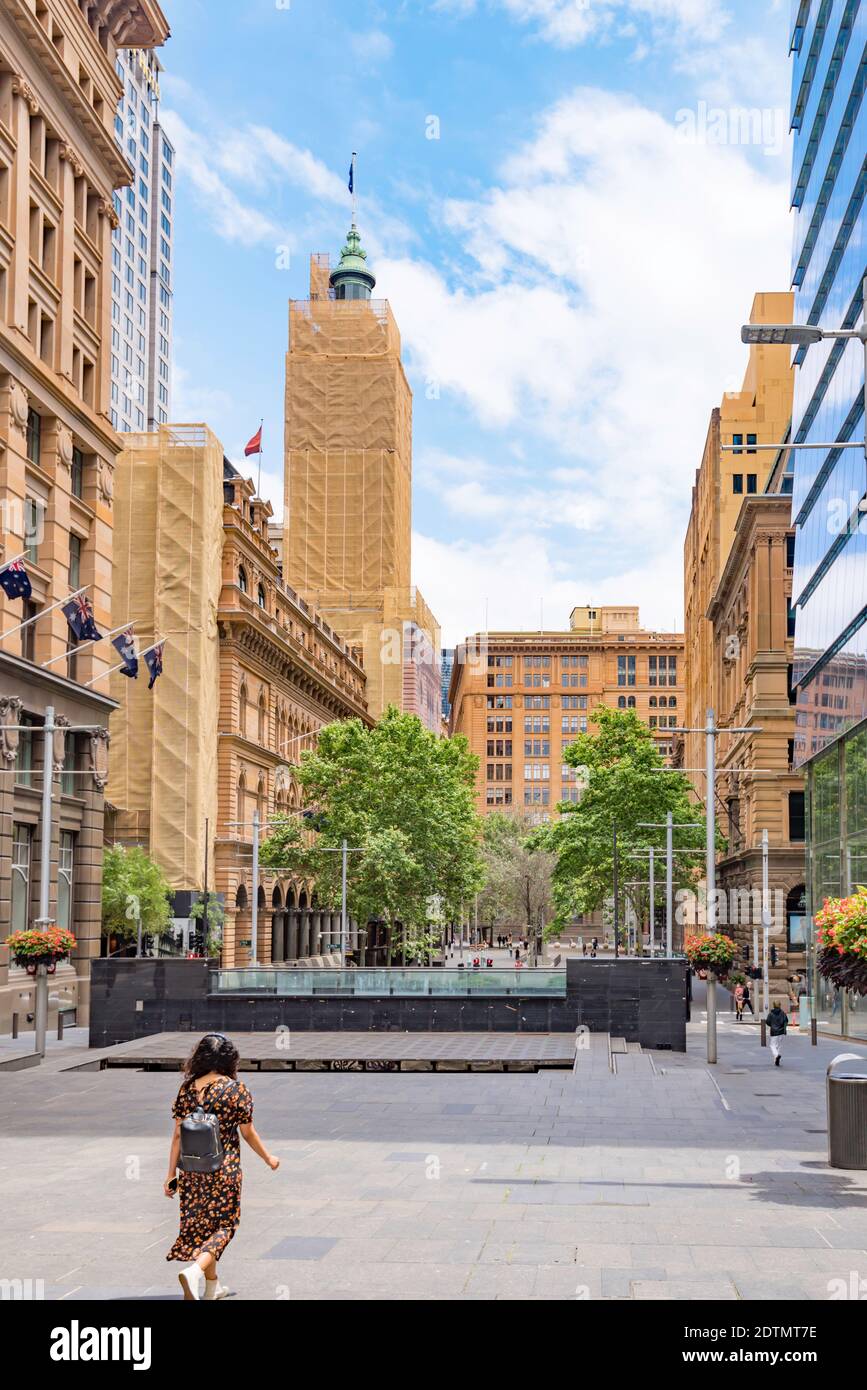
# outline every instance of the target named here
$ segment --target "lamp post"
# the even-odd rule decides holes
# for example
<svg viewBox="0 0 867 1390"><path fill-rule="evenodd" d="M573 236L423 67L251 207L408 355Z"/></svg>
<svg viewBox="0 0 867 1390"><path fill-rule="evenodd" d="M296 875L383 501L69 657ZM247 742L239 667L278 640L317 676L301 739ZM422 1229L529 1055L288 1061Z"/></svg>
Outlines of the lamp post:
<svg viewBox="0 0 867 1390"><path fill-rule="evenodd" d="M704 769L706 780L705 815L706 845L706 888L707 898L706 921L708 934L714 934L717 925L715 876L716 862L715 829L716 741L723 734L751 734L762 730L757 727L729 727L721 728L716 724L714 708L708 708L706 716L706 724L702 727L677 729L677 734L698 733L706 735L706 764ZM716 994L716 973L710 969L707 982L707 1060L709 1064L717 1064ZM722 772L727 773L734 769L724 768Z"/></svg>

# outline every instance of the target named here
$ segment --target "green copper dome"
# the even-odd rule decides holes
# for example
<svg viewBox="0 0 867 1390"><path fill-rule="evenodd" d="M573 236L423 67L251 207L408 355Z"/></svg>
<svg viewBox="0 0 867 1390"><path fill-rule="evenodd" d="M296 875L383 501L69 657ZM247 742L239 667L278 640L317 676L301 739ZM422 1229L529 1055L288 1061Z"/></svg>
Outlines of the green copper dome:
<svg viewBox="0 0 867 1390"><path fill-rule="evenodd" d="M338 265L331 273L330 282L337 299L369 299L376 282L375 277L366 265L367 257L362 245L357 228L353 222L348 234Z"/></svg>

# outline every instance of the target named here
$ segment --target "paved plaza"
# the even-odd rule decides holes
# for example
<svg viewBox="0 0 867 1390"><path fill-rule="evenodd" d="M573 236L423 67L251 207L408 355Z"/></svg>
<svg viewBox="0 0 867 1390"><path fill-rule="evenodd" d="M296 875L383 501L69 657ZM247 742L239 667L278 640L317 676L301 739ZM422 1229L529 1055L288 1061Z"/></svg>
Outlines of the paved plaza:
<svg viewBox="0 0 867 1390"><path fill-rule="evenodd" d="M721 1018L719 1067L704 1065L701 1013L690 1027L689 1054L627 1052L616 1057L614 1073L602 1038L577 1056L575 1070L522 1075L440 1074L271 1073L246 1077L255 1095L257 1128L282 1165L275 1175L245 1150L243 1218L220 1268L236 1299L829 1299L833 1280L867 1280L867 1175L828 1169L823 1075L829 1059L850 1046L790 1035L782 1068L774 1070L756 1028ZM0 1245L0 1278L43 1280L46 1299L177 1299L176 1269L163 1258L176 1233L176 1207L162 1196L176 1074L138 1071L60 1072L75 1053L64 1047L38 1069L0 1074L0 1184L5 1219Z"/></svg>

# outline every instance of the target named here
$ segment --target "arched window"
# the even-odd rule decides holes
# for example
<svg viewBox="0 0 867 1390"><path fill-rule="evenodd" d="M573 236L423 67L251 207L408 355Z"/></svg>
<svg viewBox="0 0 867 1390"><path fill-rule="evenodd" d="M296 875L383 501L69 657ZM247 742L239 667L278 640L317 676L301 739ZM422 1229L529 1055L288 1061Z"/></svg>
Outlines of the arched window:
<svg viewBox="0 0 867 1390"><path fill-rule="evenodd" d="M239 729L242 737L247 737L247 720L248 690L246 680L242 678L239 689Z"/></svg>
<svg viewBox="0 0 867 1390"><path fill-rule="evenodd" d="M272 909L282 910L283 904L281 889L280 889L279 885L274 887L272 894Z"/></svg>
<svg viewBox="0 0 867 1390"><path fill-rule="evenodd" d="M237 834L237 838L243 838L244 830L243 824L245 817L246 787L246 780L245 773L242 771L238 781L237 792L237 813L236 818L239 824L236 828Z"/></svg>
<svg viewBox="0 0 867 1390"><path fill-rule="evenodd" d="M266 610L266 595L264 586L260 583L257 590L257 600L261 609Z"/></svg>
<svg viewBox="0 0 867 1390"><path fill-rule="evenodd" d="M626 697L621 695L618 699L618 709L626 709Z"/></svg>
<svg viewBox="0 0 867 1390"><path fill-rule="evenodd" d="M657 708L657 696L651 696L649 700L649 704L650 708Z"/></svg>
<svg viewBox="0 0 867 1390"><path fill-rule="evenodd" d="M636 700L634 696L629 696L627 703L627 707L631 709L636 707Z"/></svg>
<svg viewBox="0 0 867 1390"><path fill-rule="evenodd" d="M264 746L267 736L267 702L264 690L260 692L258 704L258 736L260 745Z"/></svg>
<svg viewBox="0 0 867 1390"><path fill-rule="evenodd" d="M675 696L670 696L668 702L669 708L677 708L677 700Z"/></svg>
<svg viewBox="0 0 867 1390"><path fill-rule="evenodd" d="M240 912L246 911L248 906L248 897L246 887L242 884L237 888L235 903L236 909Z"/></svg>
<svg viewBox="0 0 867 1390"><path fill-rule="evenodd" d="M257 804L261 821L267 818L267 789L266 780L264 774L260 774L257 786Z"/></svg>
<svg viewBox="0 0 867 1390"><path fill-rule="evenodd" d="M243 566L239 566L238 575L238 587L242 593L248 593L248 581L246 572Z"/></svg>

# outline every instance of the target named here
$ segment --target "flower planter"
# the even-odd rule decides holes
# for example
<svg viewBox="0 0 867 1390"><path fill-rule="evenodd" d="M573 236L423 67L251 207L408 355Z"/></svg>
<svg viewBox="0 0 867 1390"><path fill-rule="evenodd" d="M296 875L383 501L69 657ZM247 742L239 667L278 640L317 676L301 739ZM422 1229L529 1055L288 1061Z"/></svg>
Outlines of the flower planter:
<svg viewBox="0 0 867 1390"><path fill-rule="evenodd" d="M12 933L6 941L12 958L16 965L25 968L28 974L35 975L40 965L44 965L50 974L54 973L58 962L66 959L77 944L72 933L63 928L51 927L46 930L29 929Z"/></svg>
<svg viewBox="0 0 867 1390"><path fill-rule="evenodd" d="M690 964L696 972L713 973L718 980L724 981L733 967L736 950L734 942L729 938L720 934L688 935L685 942L685 952Z"/></svg>
<svg viewBox="0 0 867 1390"><path fill-rule="evenodd" d="M867 994L867 888L859 886L856 893L846 898L826 899L820 912L816 914L815 923L818 930L817 968L821 976L837 987L863 995Z"/></svg>

